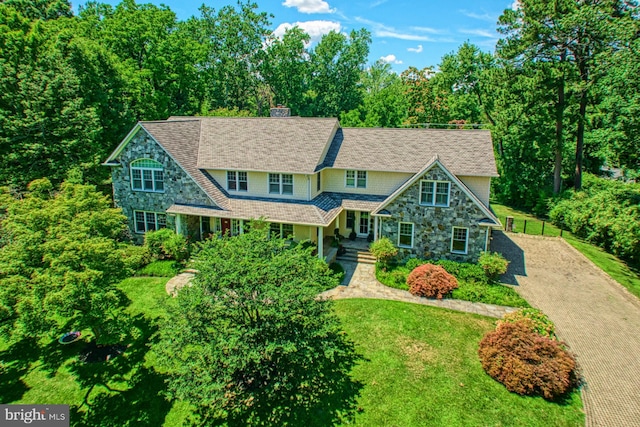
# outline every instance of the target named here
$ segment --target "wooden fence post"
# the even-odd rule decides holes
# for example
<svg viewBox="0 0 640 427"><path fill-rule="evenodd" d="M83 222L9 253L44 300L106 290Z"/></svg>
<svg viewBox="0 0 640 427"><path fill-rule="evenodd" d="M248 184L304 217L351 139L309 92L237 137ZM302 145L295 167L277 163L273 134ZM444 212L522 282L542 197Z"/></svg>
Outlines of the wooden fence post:
<svg viewBox="0 0 640 427"><path fill-rule="evenodd" d="M541 235L544 235L545 221L544 222L543 220L542 225Z"/></svg>
<svg viewBox="0 0 640 427"><path fill-rule="evenodd" d="M527 222L526 218L524 221L523 234L526 234Z"/></svg>

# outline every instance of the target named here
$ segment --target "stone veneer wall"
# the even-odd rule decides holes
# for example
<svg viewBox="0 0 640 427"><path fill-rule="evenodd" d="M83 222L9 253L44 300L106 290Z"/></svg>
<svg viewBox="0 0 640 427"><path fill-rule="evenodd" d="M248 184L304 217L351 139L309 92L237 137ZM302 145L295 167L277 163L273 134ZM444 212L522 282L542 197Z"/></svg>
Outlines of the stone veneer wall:
<svg viewBox="0 0 640 427"><path fill-rule="evenodd" d="M134 236L140 236L136 240L141 240L141 235L135 233L134 210L140 210L163 213L175 203L210 206L216 205L169 155L166 151L153 140L144 129L140 129L123 150L116 159L120 166L113 166L111 170L115 204L122 208L128 219L129 226ZM143 159L152 159L164 165L164 192L160 193L135 190L131 189L130 170L129 166L132 161ZM167 225L175 230L175 218L167 215Z"/></svg>
<svg viewBox="0 0 640 427"><path fill-rule="evenodd" d="M419 204L420 188L421 179L444 181L450 181L449 176L436 164L432 169L426 172L424 176L408 188L385 208L391 214L392 218L382 218L382 236L389 237L394 244L398 244L398 222L407 222L414 223L414 244L412 249L399 248L399 258L414 257L433 259L447 259L466 262L476 261L480 254L485 249L486 227L479 227L478 222L486 216L455 182L451 182L450 189L450 207L443 207L423 206ZM455 254L450 252L451 246L452 230L454 226L468 228L468 247L467 254Z"/></svg>

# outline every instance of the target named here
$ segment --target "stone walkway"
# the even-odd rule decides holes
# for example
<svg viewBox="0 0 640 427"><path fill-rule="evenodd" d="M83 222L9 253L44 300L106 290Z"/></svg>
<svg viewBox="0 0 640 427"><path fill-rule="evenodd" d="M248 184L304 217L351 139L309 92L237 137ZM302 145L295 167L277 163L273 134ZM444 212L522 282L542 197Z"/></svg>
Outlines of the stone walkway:
<svg viewBox="0 0 640 427"><path fill-rule="evenodd" d="M175 297L180 289L188 284L194 276L196 274L192 271L186 271L179 274L172 278L166 283L165 288L166 291L170 296Z"/></svg>
<svg viewBox="0 0 640 427"><path fill-rule="evenodd" d="M516 310L516 308L496 305L449 299L435 300L414 296L407 291L391 288L381 284L375 278L375 266L361 263L340 262L345 270L345 278L342 285L321 294L321 296L337 299L352 298L366 298L392 300L439 307L464 312L473 313L496 318L500 318L505 314Z"/></svg>
<svg viewBox="0 0 640 427"><path fill-rule="evenodd" d="M586 382L582 392L586 415L586 426L626 427L640 426L640 301L562 239L499 233L495 235L491 250L504 250L507 257L514 257L516 270L512 275L519 285L516 289L531 305L544 311L555 323L559 337L566 342L576 355Z"/></svg>

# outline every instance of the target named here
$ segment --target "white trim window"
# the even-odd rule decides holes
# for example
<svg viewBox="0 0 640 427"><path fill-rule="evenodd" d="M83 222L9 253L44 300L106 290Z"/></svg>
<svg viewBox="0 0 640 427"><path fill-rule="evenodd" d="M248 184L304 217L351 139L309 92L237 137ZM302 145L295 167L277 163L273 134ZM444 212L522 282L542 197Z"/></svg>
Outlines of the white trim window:
<svg viewBox="0 0 640 427"><path fill-rule="evenodd" d="M231 236L236 236L244 233L244 221L239 219L231 219Z"/></svg>
<svg viewBox="0 0 640 427"><path fill-rule="evenodd" d="M134 215L135 229L136 233L142 234L149 231L153 231L158 230L167 226L166 219L166 214L162 213L151 212L145 211L139 211L135 210Z"/></svg>
<svg viewBox="0 0 640 427"><path fill-rule="evenodd" d="M269 193L272 194L293 195L293 174L285 174L269 173Z"/></svg>
<svg viewBox="0 0 640 427"><path fill-rule="evenodd" d="M423 180L420 184L420 204L428 206L447 207L449 206L450 192L450 181L439 181Z"/></svg>
<svg viewBox="0 0 640 427"><path fill-rule="evenodd" d="M468 250L468 228L460 227L452 227L451 251L452 253L463 254L467 254Z"/></svg>
<svg viewBox="0 0 640 427"><path fill-rule="evenodd" d="M398 246L404 248L413 248L414 238L414 224L406 222L400 222L398 226Z"/></svg>
<svg viewBox="0 0 640 427"><path fill-rule="evenodd" d="M248 191L248 179L247 172L243 171L227 171L227 190L232 191L241 191L245 192Z"/></svg>
<svg viewBox="0 0 640 427"><path fill-rule="evenodd" d="M212 217L204 217L200 216L200 226L201 238L205 238L212 234L221 232L222 227L221 226L221 219L216 217L210 218Z"/></svg>
<svg viewBox="0 0 640 427"><path fill-rule="evenodd" d="M280 238L288 239L292 237L294 232L293 229L293 224L279 223L270 223L270 236Z"/></svg>
<svg viewBox="0 0 640 427"><path fill-rule="evenodd" d="M367 182L367 171L345 170L345 186L349 188L366 188Z"/></svg>
<svg viewBox="0 0 640 427"><path fill-rule="evenodd" d="M151 159L139 159L130 163L131 188L136 191L157 192L164 192L164 169L161 163Z"/></svg>

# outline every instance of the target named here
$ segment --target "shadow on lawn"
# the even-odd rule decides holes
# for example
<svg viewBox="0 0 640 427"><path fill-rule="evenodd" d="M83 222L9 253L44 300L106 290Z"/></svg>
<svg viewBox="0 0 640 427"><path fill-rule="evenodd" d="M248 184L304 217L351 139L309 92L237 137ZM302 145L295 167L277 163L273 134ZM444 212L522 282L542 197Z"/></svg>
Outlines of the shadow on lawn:
<svg viewBox="0 0 640 427"><path fill-rule="evenodd" d="M7 350L0 352L0 370L2 374L0 377L0 404L6 404L21 399L24 394L29 389L26 384L22 381L23 376L29 372L31 364L39 359L41 355L41 349L32 339L24 339L11 345Z"/></svg>
<svg viewBox="0 0 640 427"><path fill-rule="evenodd" d="M82 404L71 406L71 426L161 426L171 407L163 397L165 386L164 377L145 365L145 357L153 341L158 328L141 314L132 319L132 326L141 332L141 337L130 344L122 355L116 357L107 362L89 363L76 362L70 369L77 381L86 392Z"/></svg>

